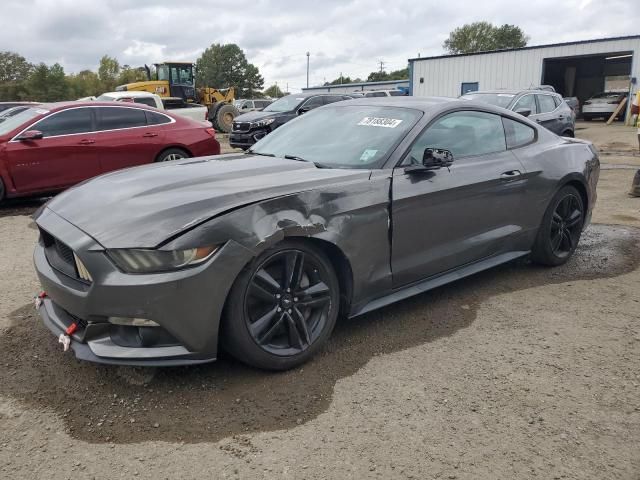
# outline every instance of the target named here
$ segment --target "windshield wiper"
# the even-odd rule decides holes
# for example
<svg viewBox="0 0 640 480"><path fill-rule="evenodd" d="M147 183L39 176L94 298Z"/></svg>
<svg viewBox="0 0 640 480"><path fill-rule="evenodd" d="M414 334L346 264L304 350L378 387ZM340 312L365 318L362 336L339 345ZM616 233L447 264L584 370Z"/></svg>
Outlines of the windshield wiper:
<svg viewBox="0 0 640 480"><path fill-rule="evenodd" d="M313 163L317 168L331 168L330 166L317 162L305 159L299 156L293 155L284 155L285 160L286 159L305 162Z"/></svg>
<svg viewBox="0 0 640 480"><path fill-rule="evenodd" d="M253 151L249 149L243 153L246 155L255 155L271 157L275 157L275 155L271 153L266 153Z"/></svg>

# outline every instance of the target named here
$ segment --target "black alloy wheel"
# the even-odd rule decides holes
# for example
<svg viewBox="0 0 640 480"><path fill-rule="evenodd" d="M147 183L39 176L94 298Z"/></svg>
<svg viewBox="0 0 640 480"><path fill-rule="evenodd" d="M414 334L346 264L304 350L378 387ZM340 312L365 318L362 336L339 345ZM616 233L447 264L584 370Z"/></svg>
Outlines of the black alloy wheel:
<svg viewBox="0 0 640 480"><path fill-rule="evenodd" d="M573 254L578 244L583 228L585 216L583 200L580 194L575 187L568 185L558 191L552 200L544 216L535 241L531 254L532 259L536 262L544 265L555 266L565 263Z"/></svg>
<svg viewBox="0 0 640 480"><path fill-rule="evenodd" d="M328 338L335 324L339 306L339 287L336 275L322 251L301 242L287 241L261 255L237 279L230 294L223 328L224 346L238 359L248 364L262 368L281 370L290 368L304 362L314 354Z"/></svg>
<svg viewBox="0 0 640 480"><path fill-rule="evenodd" d="M563 258L571 254L576 248L580 235L582 229L583 219L582 205L578 197L571 193L563 197L557 206L552 216L550 232L550 239L552 251L557 257Z"/></svg>

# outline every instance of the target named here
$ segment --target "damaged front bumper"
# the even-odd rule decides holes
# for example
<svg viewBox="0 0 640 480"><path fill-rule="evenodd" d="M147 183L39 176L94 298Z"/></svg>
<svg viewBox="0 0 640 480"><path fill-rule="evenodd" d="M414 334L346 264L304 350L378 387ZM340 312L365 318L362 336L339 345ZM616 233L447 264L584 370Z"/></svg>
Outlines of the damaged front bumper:
<svg viewBox="0 0 640 480"><path fill-rule="evenodd" d="M79 229L49 210L45 210L37 219L38 227L74 252L91 274L92 281L88 282L53 267L42 237L34 251L34 264L45 294L36 304L45 325L58 337L69 333L70 346L78 359L108 364L162 366L191 364L213 361L217 355L219 323L227 293L239 272L251 257L251 252L233 242L228 242L208 261L196 267L164 273L134 275L120 272L106 254L103 247ZM112 322L113 318L146 319L157 326L122 325Z"/></svg>

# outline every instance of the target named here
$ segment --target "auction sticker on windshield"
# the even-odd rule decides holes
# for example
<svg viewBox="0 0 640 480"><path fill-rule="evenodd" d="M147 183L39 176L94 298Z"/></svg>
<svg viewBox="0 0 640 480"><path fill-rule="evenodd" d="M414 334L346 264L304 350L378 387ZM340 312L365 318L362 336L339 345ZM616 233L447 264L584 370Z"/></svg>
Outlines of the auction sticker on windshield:
<svg viewBox="0 0 640 480"><path fill-rule="evenodd" d="M379 117L364 117L357 125L368 126L380 127L389 128L396 128L403 120L398 119Z"/></svg>

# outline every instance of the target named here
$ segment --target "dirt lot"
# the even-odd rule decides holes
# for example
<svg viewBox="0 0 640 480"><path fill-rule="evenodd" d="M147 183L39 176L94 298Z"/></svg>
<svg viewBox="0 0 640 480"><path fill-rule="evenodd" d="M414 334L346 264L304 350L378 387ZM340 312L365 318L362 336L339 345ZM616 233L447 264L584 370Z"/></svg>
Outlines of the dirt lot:
<svg viewBox="0 0 640 480"><path fill-rule="evenodd" d="M0 210L0 463L0 479L102 478L337 478L495 479L500 478L640 479L640 199L625 195L640 161L633 128L584 123L576 133L597 143L602 151L603 168L594 222L582 239L579 251L570 263L558 269L541 269L521 260L341 324L323 354L305 367L279 375L254 371L225 358L211 365L151 371L100 366L78 362L69 354L63 355L54 339L36 319L30 298L38 289L29 256L37 235L28 216L40 202L15 203Z"/></svg>

